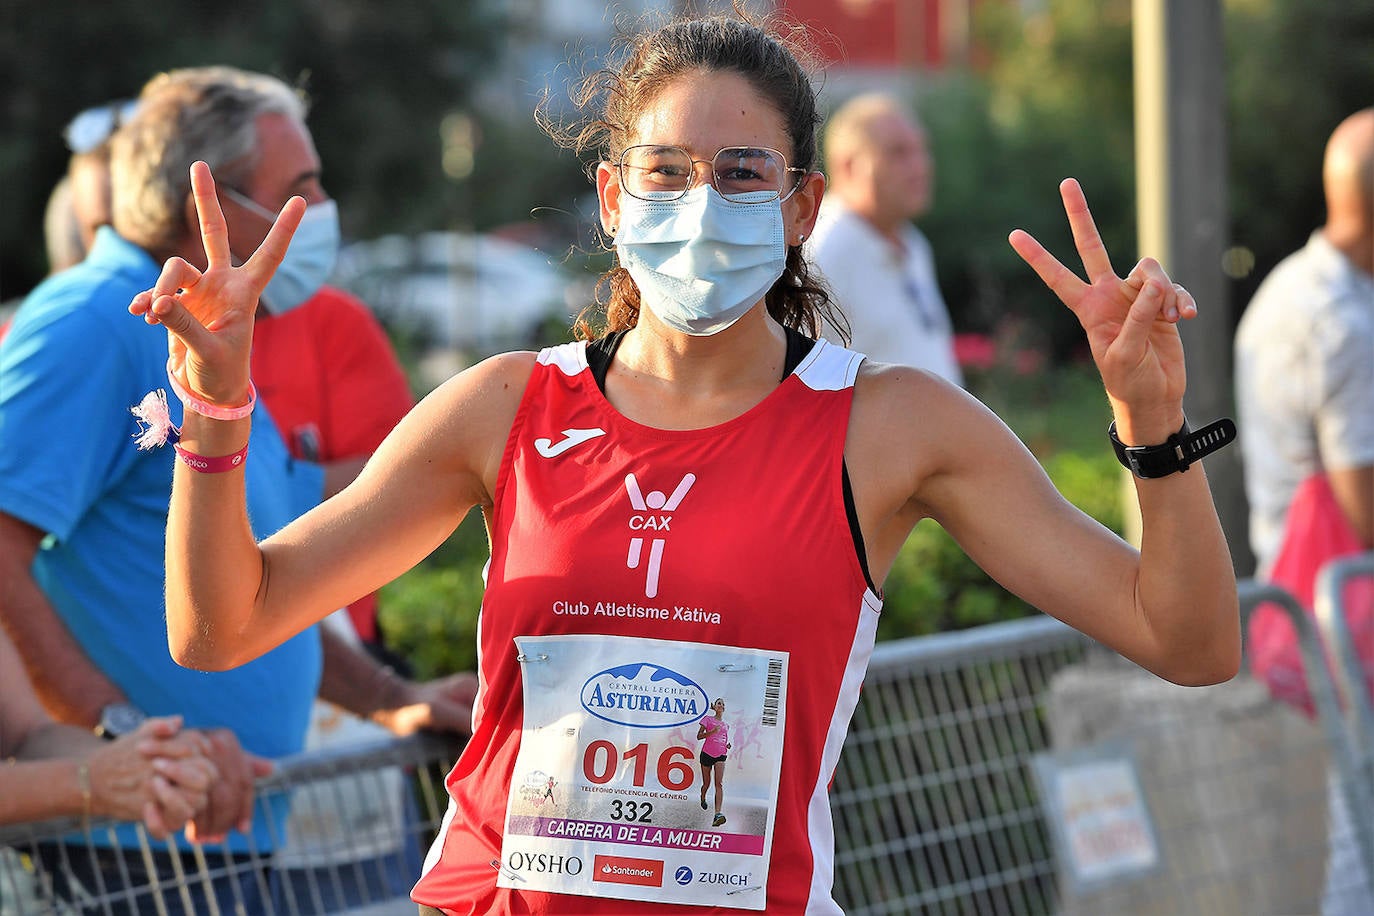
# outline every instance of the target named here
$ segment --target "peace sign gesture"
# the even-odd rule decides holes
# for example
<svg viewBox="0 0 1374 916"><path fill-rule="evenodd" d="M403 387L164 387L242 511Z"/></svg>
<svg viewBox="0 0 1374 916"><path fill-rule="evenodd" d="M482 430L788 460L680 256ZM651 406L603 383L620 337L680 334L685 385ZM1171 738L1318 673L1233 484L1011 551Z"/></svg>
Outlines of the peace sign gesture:
<svg viewBox="0 0 1374 916"><path fill-rule="evenodd" d="M1183 349L1176 322L1195 317L1198 309L1191 295L1183 287L1173 283L1156 259L1143 258L1124 280L1115 274L1080 187L1075 179L1064 179L1060 190L1075 242L1089 280L1085 283L1024 230L1012 231L1009 243L1079 320L1087 335L1091 350L1119 423L1124 426L1130 417L1138 426L1166 429L1165 436L1177 429L1186 382Z"/></svg>
<svg viewBox="0 0 1374 916"><path fill-rule="evenodd" d="M191 184L207 261L203 272L179 256L167 260L154 288L138 294L129 305L130 313L143 316L148 323L167 327L169 352L168 371L184 389L216 406L239 406L248 400L251 339L254 315L262 291L280 263L307 205L301 197L293 197L284 207L255 253L240 267L232 263L227 227L215 190L215 184L208 165L199 160L190 167Z"/></svg>

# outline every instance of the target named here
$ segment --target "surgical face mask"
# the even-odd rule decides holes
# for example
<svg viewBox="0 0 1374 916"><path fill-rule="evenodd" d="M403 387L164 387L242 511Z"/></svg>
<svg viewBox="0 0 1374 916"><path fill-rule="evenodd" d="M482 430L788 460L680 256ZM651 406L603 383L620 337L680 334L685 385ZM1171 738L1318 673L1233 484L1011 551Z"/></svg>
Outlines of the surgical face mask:
<svg viewBox="0 0 1374 916"><path fill-rule="evenodd" d="M763 297L784 272L786 257L781 201L751 202L748 197L768 198L774 192L759 192L739 201L725 199L708 184L703 184L676 200L642 200L623 192L620 197L621 217L615 243L621 265L627 269L639 289L642 303L667 325L691 336L709 336L730 327Z"/></svg>
<svg viewBox="0 0 1374 916"><path fill-rule="evenodd" d="M308 206L293 236L283 259L263 291L259 304L271 315L280 315L295 309L316 293L328 278L334 267L340 246L340 232L337 205L332 199ZM242 205L267 219L275 221L276 215L244 195L226 187L224 191Z"/></svg>

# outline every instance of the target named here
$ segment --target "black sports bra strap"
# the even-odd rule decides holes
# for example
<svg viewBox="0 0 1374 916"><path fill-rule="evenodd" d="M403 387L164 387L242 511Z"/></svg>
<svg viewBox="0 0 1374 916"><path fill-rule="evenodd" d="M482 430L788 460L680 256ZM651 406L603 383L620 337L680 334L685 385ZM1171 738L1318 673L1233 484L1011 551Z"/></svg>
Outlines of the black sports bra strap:
<svg viewBox="0 0 1374 916"><path fill-rule="evenodd" d="M817 341L804 335L800 332L786 326L786 355L781 378L784 379L796 369L816 345Z"/></svg>
<svg viewBox="0 0 1374 916"><path fill-rule="evenodd" d="M614 354L620 345L626 332L626 330L620 330L588 342L586 349L586 357L591 371L598 387L604 396L606 389L606 379L609 367Z"/></svg>

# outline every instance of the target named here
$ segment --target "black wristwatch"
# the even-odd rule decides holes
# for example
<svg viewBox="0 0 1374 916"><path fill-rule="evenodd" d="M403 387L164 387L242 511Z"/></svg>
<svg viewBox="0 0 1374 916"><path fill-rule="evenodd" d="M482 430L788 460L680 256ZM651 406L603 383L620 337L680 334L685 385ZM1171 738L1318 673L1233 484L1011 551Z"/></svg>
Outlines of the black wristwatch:
<svg viewBox="0 0 1374 916"><path fill-rule="evenodd" d="M1166 477L1176 472L1184 472L1195 461L1231 443L1236 437L1236 427L1231 419L1224 417L1195 432L1191 432L1186 420L1178 432L1159 445L1143 446L1126 446L1117 437L1115 420L1109 425L1108 434L1119 462L1138 478L1151 479Z"/></svg>
<svg viewBox="0 0 1374 916"><path fill-rule="evenodd" d="M137 707L127 702L107 704L102 708L99 722L94 731L99 736L108 740L113 740L136 730L147 718L147 714Z"/></svg>

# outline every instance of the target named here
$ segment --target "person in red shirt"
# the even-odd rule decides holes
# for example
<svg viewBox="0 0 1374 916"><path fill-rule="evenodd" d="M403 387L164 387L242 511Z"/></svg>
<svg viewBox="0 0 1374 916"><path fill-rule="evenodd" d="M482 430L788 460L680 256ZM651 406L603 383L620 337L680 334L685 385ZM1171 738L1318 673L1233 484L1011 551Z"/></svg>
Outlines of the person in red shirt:
<svg viewBox="0 0 1374 916"><path fill-rule="evenodd" d="M327 496L346 483L414 404L407 377L381 325L363 302L342 289L325 285L298 307L282 314L260 314L254 329L252 360L253 379L294 457L342 469L342 473L326 475ZM362 642L399 670L408 667L385 647L377 620L378 602L374 592L348 605L349 615Z"/></svg>

